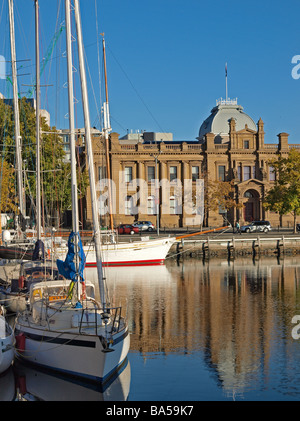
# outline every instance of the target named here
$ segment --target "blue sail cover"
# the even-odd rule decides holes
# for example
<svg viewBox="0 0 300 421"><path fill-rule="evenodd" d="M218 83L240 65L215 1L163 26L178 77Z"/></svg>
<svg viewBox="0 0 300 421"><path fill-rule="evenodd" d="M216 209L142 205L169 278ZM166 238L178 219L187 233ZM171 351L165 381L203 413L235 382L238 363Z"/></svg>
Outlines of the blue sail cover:
<svg viewBox="0 0 300 421"><path fill-rule="evenodd" d="M76 274L77 276L76 270L75 249L75 245L74 241L76 234L78 237L78 256L79 264L78 273L81 279L79 280L84 283L83 272L85 266L86 258L83 248L79 232L76 233L72 231L70 234L68 241L68 252L65 261L59 260L56 261L59 272L62 275L67 279L69 279L75 282L77 281Z"/></svg>

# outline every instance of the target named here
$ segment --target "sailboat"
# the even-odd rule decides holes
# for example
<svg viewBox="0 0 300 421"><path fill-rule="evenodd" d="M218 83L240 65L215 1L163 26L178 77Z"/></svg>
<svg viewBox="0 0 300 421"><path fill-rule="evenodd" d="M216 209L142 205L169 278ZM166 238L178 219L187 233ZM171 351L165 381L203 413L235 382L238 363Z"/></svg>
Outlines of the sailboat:
<svg viewBox="0 0 300 421"><path fill-rule="evenodd" d="M72 211L73 229L68 240L69 250L65 261L58 260L57 264L60 272L67 279L42 282L31 286L29 311L19 314L16 319L15 328L18 358L22 358L35 364L67 374L92 381L106 383L119 370L124 366L129 349L130 341L127 322L123 316L121 307L113 307L109 304L104 285L101 256L100 232L98 218L95 185L87 92L82 40L81 20L78 0L74 0L74 9L78 40L78 50L80 69L81 86L89 165L89 172L90 184L93 207L93 222L97 267L98 284L100 295L100 303L95 300L95 285L85 280L83 274L85 263L85 258L79 233L75 148L73 101L73 87L70 12L70 0L65 0L68 70L69 109L71 156ZM38 0L35 0L36 26L36 49L38 52ZM38 79L37 81L37 97L39 92Z"/></svg>
<svg viewBox="0 0 300 421"><path fill-rule="evenodd" d="M109 154L109 132L111 131L109 106L108 97L108 89L106 63L105 45L105 41L103 36L103 54L104 64L105 86L105 101L103 104L103 132L105 143L106 169L107 173L106 176L108 183L108 196L110 236L105 238L106 241L101 244L102 259L104 266L129 266L152 265L159 265L164 264L165 259L172 246L176 241L176 237L165 237L154 239L149 239L149 237L143 237L140 241L122 242L115 241L115 234L112 207L111 187L110 183L111 179L111 174ZM96 259L96 249L95 245L92 241L90 244L83 246L86 256L86 267L93 267L97 266ZM65 247L57 247L54 254L62 258L66 255L66 251Z"/></svg>
<svg viewBox="0 0 300 421"><path fill-rule="evenodd" d="M0 305L0 374L6 371L11 365L14 359L14 346L15 340L14 333L12 327L8 323L5 318L5 313L4 308Z"/></svg>

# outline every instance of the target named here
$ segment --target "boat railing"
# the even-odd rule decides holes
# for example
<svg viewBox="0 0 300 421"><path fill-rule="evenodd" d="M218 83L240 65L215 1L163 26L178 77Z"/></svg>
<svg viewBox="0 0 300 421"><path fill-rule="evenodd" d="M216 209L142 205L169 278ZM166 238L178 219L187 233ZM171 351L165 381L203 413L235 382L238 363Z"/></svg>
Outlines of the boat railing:
<svg viewBox="0 0 300 421"><path fill-rule="evenodd" d="M100 328L107 325L110 329L108 333L111 334L117 333L121 330L122 310L122 306L114 307L109 307L107 308L99 314L99 309L97 305L95 305L94 310L94 321L95 333L97 336L98 332L98 328ZM79 322L79 333L82 333L83 329L86 328L86 324L84 316L85 313L90 316L91 310L90 308L83 308L81 314L81 318ZM98 322L100 318L101 322Z"/></svg>

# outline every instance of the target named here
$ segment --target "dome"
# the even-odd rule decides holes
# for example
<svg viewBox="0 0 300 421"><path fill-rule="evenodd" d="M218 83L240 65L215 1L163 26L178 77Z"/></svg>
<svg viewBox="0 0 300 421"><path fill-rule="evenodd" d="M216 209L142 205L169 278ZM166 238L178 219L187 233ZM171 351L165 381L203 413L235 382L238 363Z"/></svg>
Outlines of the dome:
<svg viewBox="0 0 300 421"><path fill-rule="evenodd" d="M211 110L211 114L202 124L199 130L198 140L202 141L205 134L208 133L212 133L222 142L229 140L229 122L231 118L234 118L236 123L236 131L238 131L245 128L245 126L252 130L257 131L257 127L252 118L243 112L243 107L237 104L237 100L222 100L217 102L217 105Z"/></svg>

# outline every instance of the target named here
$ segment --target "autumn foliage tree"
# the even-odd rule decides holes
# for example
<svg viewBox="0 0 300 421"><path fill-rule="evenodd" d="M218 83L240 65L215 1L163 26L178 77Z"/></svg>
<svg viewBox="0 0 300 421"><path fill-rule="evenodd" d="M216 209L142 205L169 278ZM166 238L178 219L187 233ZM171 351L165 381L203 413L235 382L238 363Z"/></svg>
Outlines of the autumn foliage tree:
<svg viewBox="0 0 300 421"><path fill-rule="evenodd" d="M9 165L4 159L0 165L0 177L2 181L0 184L0 205L1 213L17 212L18 207L17 198L15 193L14 178L14 173L15 171L13 167Z"/></svg>
<svg viewBox="0 0 300 421"><path fill-rule="evenodd" d="M235 189L233 181L208 180L206 185L205 192L205 202L206 216L208 215L209 211L218 212L221 210L225 211L225 215L230 210L234 208L239 208L242 206L237 203L234 197L234 193Z"/></svg>
<svg viewBox="0 0 300 421"><path fill-rule="evenodd" d="M296 225L297 215L300 215L300 153L295 149L291 149L287 157L281 156L277 159L270 160L269 163L274 169L276 176L274 186L267 193L265 198L264 207L269 210L277 212L282 216L291 213L293 217L294 232L296 232Z"/></svg>

